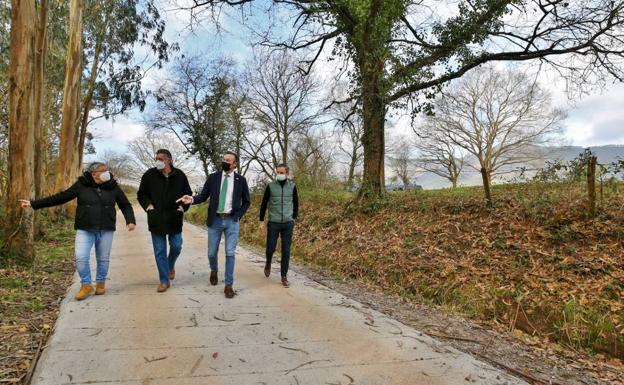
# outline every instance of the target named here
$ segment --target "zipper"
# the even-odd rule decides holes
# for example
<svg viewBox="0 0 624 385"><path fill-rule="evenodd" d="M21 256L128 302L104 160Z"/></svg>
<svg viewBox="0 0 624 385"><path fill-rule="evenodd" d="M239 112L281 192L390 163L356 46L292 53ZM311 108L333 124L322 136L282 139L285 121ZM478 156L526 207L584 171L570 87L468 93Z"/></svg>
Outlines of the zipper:
<svg viewBox="0 0 624 385"><path fill-rule="evenodd" d="M282 224L284 221L284 185L281 185L282 192L281 193L281 208Z"/></svg>
<svg viewBox="0 0 624 385"><path fill-rule="evenodd" d="M102 200L102 191L100 187L98 187L100 186L96 187L96 193L98 197L98 199L100 203L100 223L98 227L98 230L102 228L104 221L105 217L104 216L106 210L105 209L104 203Z"/></svg>

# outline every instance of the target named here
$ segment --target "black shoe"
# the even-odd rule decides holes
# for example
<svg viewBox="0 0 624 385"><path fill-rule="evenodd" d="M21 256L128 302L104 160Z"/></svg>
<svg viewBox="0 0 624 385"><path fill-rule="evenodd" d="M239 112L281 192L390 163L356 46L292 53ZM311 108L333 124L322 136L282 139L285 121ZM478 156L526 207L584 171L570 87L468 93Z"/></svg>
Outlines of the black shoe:
<svg viewBox="0 0 624 385"><path fill-rule="evenodd" d="M224 289L225 297L229 299L233 298L235 295L235 293L232 287L233 286L226 285Z"/></svg>
<svg viewBox="0 0 624 385"><path fill-rule="evenodd" d="M270 266L265 266L264 271L264 273L265 277L269 277L270 276L271 268Z"/></svg>
<svg viewBox="0 0 624 385"><path fill-rule="evenodd" d="M215 271L211 271L210 276L210 281L211 285L217 285L218 283L218 279L217 272Z"/></svg>

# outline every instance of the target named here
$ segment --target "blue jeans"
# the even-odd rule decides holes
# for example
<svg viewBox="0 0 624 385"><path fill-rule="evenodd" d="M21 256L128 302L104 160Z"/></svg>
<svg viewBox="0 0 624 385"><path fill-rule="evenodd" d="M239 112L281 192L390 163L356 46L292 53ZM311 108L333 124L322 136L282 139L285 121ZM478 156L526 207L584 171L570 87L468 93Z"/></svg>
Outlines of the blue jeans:
<svg viewBox="0 0 624 385"><path fill-rule="evenodd" d="M151 233L153 248L159 275L160 283L165 284L169 284L169 271L173 270L175 266L175 263L181 252L183 242L181 233L163 235ZM167 236L169 243L169 252L167 255Z"/></svg>
<svg viewBox="0 0 624 385"><path fill-rule="evenodd" d="M292 241L294 225L294 221L284 223L270 222L269 220L267 228L266 261L266 267L271 265L272 258L276 248L278 237L281 238L281 277L287 277L289 267L290 249Z"/></svg>
<svg viewBox="0 0 624 385"><path fill-rule="evenodd" d="M238 239L239 229L239 222L231 217L224 218L217 216L214 220L211 226L208 227L208 257L211 271L218 272L218 251L222 233L225 233L225 253L226 257L225 266L225 285L232 286L235 262L235 253Z"/></svg>
<svg viewBox="0 0 624 385"><path fill-rule="evenodd" d="M95 231L83 230L78 229L76 232L75 243L75 250L76 268L80 277L81 284L92 284L90 265L90 252L95 244L96 265L96 282L105 282L108 273L110 252L111 250L114 231L110 230L99 230Z"/></svg>

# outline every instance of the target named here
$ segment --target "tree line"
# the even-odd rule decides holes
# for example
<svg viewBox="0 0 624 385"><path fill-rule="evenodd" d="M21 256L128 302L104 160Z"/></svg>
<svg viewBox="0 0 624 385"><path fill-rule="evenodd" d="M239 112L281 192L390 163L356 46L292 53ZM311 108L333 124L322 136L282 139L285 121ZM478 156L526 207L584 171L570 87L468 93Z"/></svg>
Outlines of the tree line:
<svg viewBox="0 0 624 385"><path fill-rule="evenodd" d="M570 89L578 89L613 78L622 79L622 30L624 2L599 0L580 2L543 1L463 1L446 3L408 0L239 1L209 0L178 6L190 12L192 22L213 23L224 8L237 8L244 17L270 12L278 24L292 26L291 30L268 28L253 34L257 51L250 69L237 74L225 58L200 65L197 58L181 56L158 88L147 92L140 85L150 68L161 67L178 47L163 40L165 25L153 0L72 0L68 2L4 0L0 9L0 56L0 74L5 92L0 95L0 145L7 149L0 158L0 178L6 203L4 250L20 259L32 260L33 218L12 204L18 199L40 196L68 185L79 173L85 151L89 151L89 125L99 118L110 118L134 108L144 110L149 96L154 96L158 107L148 115L146 124L155 132L169 131L186 151L198 158L205 173L215 166L215 155L228 146L242 155L241 173L254 166L267 175L277 161L289 161L312 185L329 178L334 154L343 152L348 171L347 184L358 187L360 199L376 198L384 192L387 159L395 173L407 182L409 147L388 142L386 128L394 113L428 116L413 124L422 163L455 183L468 155L477 158L487 195L491 177L527 156L526 149L555 133L564 113L548 106L548 93L525 76L495 72L487 63L512 61L533 62L554 69L567 81ZM322 54L340 64L331 70L347 80L331 88L329 101L326 83L313 76ZM150 55L141 59L136 52L136 45L144 46ZM333 125L341 135L332 134L321 128ZM477 100L487 107L473 108Z"/></svg>
<svg viewBox="0 0 624 385"><path fill-rule="evenodd" d="M1 2L0 56L0 75L5 92L0 95L1 118L0 143L3 147L1 182L6 205L4 225L3 253L15 256L17 260L31 261L33 257L34 214L19 209L14 203L17 199L38 198L50 192L65 188L81 171L84 150L89 148L89 125L98 119L112 117L134 107L144 108L146 94L141 88L141 82L150 66L161 66L176 47L163 40L164 24L152 0L115 0L27 1L14 0ZM137 57L134 49L137 44L147 47L151 54L149 59ZM57 217L66 215L63 211L55 211L50 214Z"/></svg>

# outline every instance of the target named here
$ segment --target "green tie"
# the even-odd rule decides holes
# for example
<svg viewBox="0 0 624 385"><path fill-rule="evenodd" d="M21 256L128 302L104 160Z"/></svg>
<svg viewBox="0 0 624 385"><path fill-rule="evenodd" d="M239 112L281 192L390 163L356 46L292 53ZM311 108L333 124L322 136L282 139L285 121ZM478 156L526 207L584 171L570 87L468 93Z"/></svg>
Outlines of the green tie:
<svg viewBox="0 0 624 385"><path fill-rule="evenodd" d="M225 203L228 190L228 179L229 179L227 174L224 174L224 179L222 184L220 193L219 198L218 212L223 213L225 209Z"/></svg>

